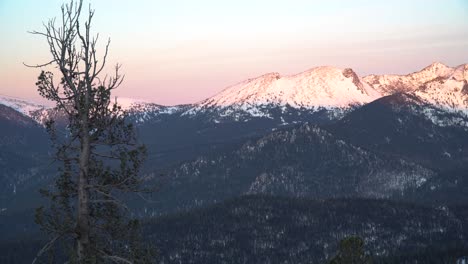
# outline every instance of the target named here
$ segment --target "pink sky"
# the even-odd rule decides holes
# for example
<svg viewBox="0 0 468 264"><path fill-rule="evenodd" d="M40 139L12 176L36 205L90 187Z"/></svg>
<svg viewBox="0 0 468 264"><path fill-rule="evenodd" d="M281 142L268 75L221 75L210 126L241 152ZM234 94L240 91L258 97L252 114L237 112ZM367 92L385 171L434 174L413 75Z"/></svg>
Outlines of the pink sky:
<svg viewBox="0 0 468 264"><path fill-rule="evenodd" d="M116 94L122 96L148 100L163 104L192 103L206 98L237 82L269 72L278 72L284 75L297 73L316 66L327 65L353 68L358 74L407 73L416 71L437 60L451 66L468 62L468 4L462 0L372 1L368 0L344 1L333 0L327 1L302 0L290 1L252 1L242 0L229 2L204 0L198 1L119 1L113 1L114 6L111 13L103 1L90 1L96 10L95 30L103 36L110 36L112 40L110 63L123 63L122 71L126 74L125 82ZM48 49L42 38L25 33L29 30L41 30L41 22L58 15L61 1L53 0L47 2L28 0L3 0L0 4L0 33L3 37L0 52L0 94L38 99L34 84L39 70L25 68L21 62L40 63L48 60Z"/></svg>

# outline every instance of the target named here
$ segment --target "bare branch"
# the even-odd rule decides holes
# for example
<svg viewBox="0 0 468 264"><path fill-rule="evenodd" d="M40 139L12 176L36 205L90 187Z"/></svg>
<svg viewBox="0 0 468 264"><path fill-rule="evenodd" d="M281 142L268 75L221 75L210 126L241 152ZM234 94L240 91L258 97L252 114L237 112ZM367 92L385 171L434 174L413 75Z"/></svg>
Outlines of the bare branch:
<svg viewBox="0 0 468 264"><path fill-rule="evenodd" d="M28 31L28 33L35 35L40 35L44 36L48 39L52 39L58 41L60 41L60 39L53 36L48 33L50 32L46 33L35 31ZM45 25L44 26L46 29L50 27Z"/></svg>
<svg viewBox="0 0 468 264"><path fill-rule="evenodd" d="M43 64L32 65L26 64L24 61L23 64L24 66L32 68L39 68L47 66L52 64L56 61L54 60L51 61Z"/></svg>
<svg viewBox="0 0 468 264"><path fill-rule="evenodd" d="M161 203L158 201L154 201L156 200L149 199L143 196L144 195L140 192L136 192L137 195L143 200L149 203L154 203L152 204L157 203ZM152 192L151 190L150 192Z"/></svg>
<svg viewBox="0 0 468 264"><path fill-rule="evenodd" d="M97 156L100 157L110 159L112 159L118 160L122 157L110 155L94 152L96 151L92 151L92 154Z"/></svg>
<svg viewBox="0 0 468 264"><path fill-rule="evenodd" d="M35 264L38 259L39 258L53 246L54 244L62 235L57 235L47 243L44 246L38 253L37 255L32 262L32 264Z"/></svg>

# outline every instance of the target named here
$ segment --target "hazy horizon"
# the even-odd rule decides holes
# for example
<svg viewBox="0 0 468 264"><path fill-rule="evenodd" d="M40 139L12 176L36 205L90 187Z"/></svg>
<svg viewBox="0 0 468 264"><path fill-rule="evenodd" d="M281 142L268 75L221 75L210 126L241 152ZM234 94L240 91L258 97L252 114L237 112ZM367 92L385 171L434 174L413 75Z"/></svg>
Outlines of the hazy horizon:
<svg viewBox="0 0 468 264"><path fill-rule="evenodd" d="M278 72L282 75L295 74L317 66L328 65L342 68L351 67L361 76L371 74L404 74L414 72L436 61L453 67L468 62L468 26L465 21L468 16L468 2L461 0L449 0L379 1L361 0L352 2L335 0L324 3L320 1L239 1L228 3L217 1L131 1L112 1L112 12L108 7L109 1L85 1L86 10L89 2L95 10L94 33L100 33L102 43L109 36L111 40L109 67L117 62L122 63L126 79L115 95L142 99L167 105L193 103L206 98L238 82L270 72ZM2 0L0 4L0 35L5 36L0 53L0 94L39 100L35 85L39 70L26 68L22 63L38 64L47 61L48 49L44 39L26 32L32 30L42 30L42 22L59 15L62 1L53 0L46 3L30 0Z"/></svg>

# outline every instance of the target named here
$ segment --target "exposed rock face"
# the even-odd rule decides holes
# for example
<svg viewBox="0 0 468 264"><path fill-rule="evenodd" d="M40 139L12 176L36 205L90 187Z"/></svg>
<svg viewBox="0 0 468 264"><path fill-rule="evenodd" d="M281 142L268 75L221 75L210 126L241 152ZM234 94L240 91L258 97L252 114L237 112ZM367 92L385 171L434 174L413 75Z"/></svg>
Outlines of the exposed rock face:
<svg viewBox="0 0 468 264"><path fill-rule="evenodd" d="M343 70L343 75L347 78L352 78L354 85L360 89L363 93L366 93L364 86L361 81L357 74L350 68L347 68Z"/></svg>
<svg viewBox="0 0 468 264"><path fill-rule="evenodd" d="M468 82L466 81L465 80L462 90L462 94L464 95L468 95Z"/></svg>

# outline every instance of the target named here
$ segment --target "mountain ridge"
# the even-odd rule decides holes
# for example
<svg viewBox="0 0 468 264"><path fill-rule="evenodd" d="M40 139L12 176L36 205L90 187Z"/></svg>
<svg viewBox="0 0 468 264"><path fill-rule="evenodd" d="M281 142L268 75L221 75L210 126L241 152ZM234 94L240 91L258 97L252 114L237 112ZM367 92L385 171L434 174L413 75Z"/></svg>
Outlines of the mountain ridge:
<svg viewBox="0 0 468 264"><path fill-rule="evenodd" d="M121 97L116 97L118 103L133 116L137 123L141 123L151 120L158 120L161 115L177 115L191 117L202 115L211 122L241 121L245 122L255 118L276 119L286 124L295 120L283 121L283 117L304 115L317 113L321 119L338 119L348 112L358 107L376 100L385 96L397 93L410 93L419 98L425 103L433 105L443 111L456 112L468 116L468 64L462 64L453 68L439 62L435 62L419 71L404 75L387 74L381 75L371 75L360 77L350 68L342 69L330 66L321 66L312 68L296 74L283 76L275 72L248 79L228 87L213 96L193 104L167 106L143 100ZM49 116L57 115L51 112L52 107L31 102L18 98L0 95L0 103L12 107L23 114L32 118L42 125Z"/></svg>
<svg viewBox="0 0 468 264"><path fill-rule="evenodd" d="M352 69L341 69L329 66L322 66L313 68L298 74L282 76L277 73L271 73L236 84L225 89L216 95L198 103L199 107L206 107L213 106L224 107L232 105L253 104L264 104L275 103L279 105L288 105L299 108L303 107L307 108L320 106L327 107L347 107L349 104L367 102L373 99L378 95L372 89L362 82ZM346 90L347 87L350 93L358 91L359 94L351 94L354 98L342 98L341 90ZM349 88L357 88L356 91ZM362 93L363 97L359 98Z"/></svg>

